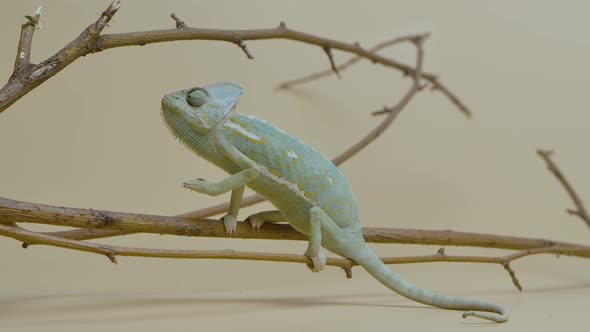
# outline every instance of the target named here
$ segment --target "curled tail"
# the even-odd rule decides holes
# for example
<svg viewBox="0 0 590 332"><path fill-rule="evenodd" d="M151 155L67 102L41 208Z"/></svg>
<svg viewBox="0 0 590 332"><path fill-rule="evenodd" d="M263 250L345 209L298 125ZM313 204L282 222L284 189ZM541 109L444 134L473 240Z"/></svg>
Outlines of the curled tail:
<svg viewBox="0 0 590 332"><path fill-rule="evenodd" d="M470 310L463 313L463 318L473 316L500 323L508 320L509 315L506 309L498 305L492 303L476 300L472 300L435 294L419 288L409 283L394 273L365 245L359 252L355 253L354 257L349 257L364 268L376 279L395 292L405 297L418 302L441 308L457 310Z"/></svg>

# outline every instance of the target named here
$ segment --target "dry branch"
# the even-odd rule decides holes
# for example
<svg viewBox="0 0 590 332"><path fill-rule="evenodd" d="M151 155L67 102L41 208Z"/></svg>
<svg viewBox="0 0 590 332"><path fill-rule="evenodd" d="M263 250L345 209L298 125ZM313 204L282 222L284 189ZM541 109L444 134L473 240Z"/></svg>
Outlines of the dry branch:
<svg viewBox="0 0 590 332"><path fill-rule="evenodd" d="M13 223L9 224L0 223L0 234L23 242L25 248L32 244L41 244L105 255L111 262L117 263L116 256L198 259L213 259L246 260L297 263L311 263L306 255L300 255L276 253L248 252L231 250L179 250L144 248L135 248L91 243L68 239L62 237L30 231L17 226ZM445 254L444 249L440 248L436 254L432 255L381 258L385 264L397 264L445 262L500 264L507 270L516 288L522 290L521 284L509 264L513 261L527 256L539 254L559 254L576 256L590 253L590 247L570 245L566 246L555 245L551 247L522 250L505 256L496 257L478 256L449 256ZM345 271L347 279L352 277L352 267L359 265L351 260L344 258L335 258L331 257L327 259L326 265L340 267Z"/></svg>
<svg viewBox="0 0 590 332"><path fill-rule="evenodd" d="M81 56L113 48L131 46L142 46L147 44L183 40L199 40L222 41L234 43L239 46L246 52L240 45L249 40L281 39L295 41L318 46L323 49L336 50L354 54L375 63L398 70L407 75L414 75L414 69L407 65L365 49L354 43L347 43L290 29L283 22L276 28L268 29L236 30L190 28L177 18L173 16L179 28L174 29L156 30L102 35L101 32L120 7L120 1L114 1L103 13L96 22L87 27L79 36L50 58L37 65L26 66L19 71L15 71L8 82L0 91L0 113L27 93L60 71ZM444 94L463 112L469 112L464 104L453 94L439 82L437 76L424 72L423 77Z"/></svg>
<svg viewBox="0 0 590 332"><path fill-rule="evenodd" d="M576 192L573 187L558 167L556 163L553 161L552 156L553 152L551 151L538 149L537 154L544 160L549 171L557 178L561 185L562 185L573 202L576 209L568 209L566 210L569 214L577 216L584 221L590 229L590 215L587 211L581 199Z"/></svg>
<svg viewBox="0 0 590 332"><path fill-rule="evenodd" d="M93 228L99 230L117 231L202 237L218 237L227 238L223 224L220 220L197 219L117 212L100 210L59 207L18 201L4 198L0 198L0 223L29 223L73 227ZM521 250L558 247L564 249L571 249L571 253L564 255L569 255L581 257L590 257L590 246L541 239L494 235L446 230L423 230L364 227L363 232L366 241L372 243L384 243L415 244L445 246L469 246ZM252 230L248 223L239 222L234 237L246 239L299 240L307 240L306 236L296 231L289 224L275 223L265 223L259 231Z"/></svg>

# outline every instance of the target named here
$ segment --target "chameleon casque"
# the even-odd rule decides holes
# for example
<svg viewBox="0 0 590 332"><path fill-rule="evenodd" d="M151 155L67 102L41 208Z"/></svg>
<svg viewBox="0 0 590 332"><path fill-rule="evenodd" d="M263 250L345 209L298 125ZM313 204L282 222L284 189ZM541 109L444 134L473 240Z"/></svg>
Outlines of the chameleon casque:
<svg viewBox="0 0 590 332"><path fill-rule="evenodd" d="M231 175L220 182L212 183L199 178L182 184L191 190L213 196L231 191L230 209L222 219L228 236L235 232L237 216L245 186L249 187L269 200L279 210L256 213L248 218L253 228L258 228L265 222L288 222L298 231L308 236L309 242L305 254L312 261L307 265L314 273L323 269L326 260L321 247L341 256L351 259L368 271L374 278L398 294L418 302L441 308L460 310L468 310L462 317L474 316L497 322L507 322L508 314L504 308L496 304L435 294L421 289L403 280L389 269L368 247L363 239L359 214L353 194L342 173L332 162L310 146L268 123L258 118L237 113L235 107L243 92L242 86L235 83L219 83L170 93L164 96L161 103L163 118L173 134L192 151L226 171Z"/></svg>

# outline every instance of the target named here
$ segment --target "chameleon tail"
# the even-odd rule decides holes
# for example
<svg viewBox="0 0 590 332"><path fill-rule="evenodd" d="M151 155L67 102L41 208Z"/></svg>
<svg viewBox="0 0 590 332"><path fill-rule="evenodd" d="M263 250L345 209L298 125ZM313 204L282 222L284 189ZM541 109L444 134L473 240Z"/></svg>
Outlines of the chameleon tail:
<svg viewBox="0 0 590 332"><path fill-rule="evenodd" d="M509 315L506 309L498 305L483 301L466 299L435 294L419 288L409 283L394 273L365 245L364 248L359 250L353 257L349 257L364 268L376 279L395 292L405 297L418 302L441 308L457 310L470 310L463 313L463 318L473 316L500 323L508 320Z"/></svg>

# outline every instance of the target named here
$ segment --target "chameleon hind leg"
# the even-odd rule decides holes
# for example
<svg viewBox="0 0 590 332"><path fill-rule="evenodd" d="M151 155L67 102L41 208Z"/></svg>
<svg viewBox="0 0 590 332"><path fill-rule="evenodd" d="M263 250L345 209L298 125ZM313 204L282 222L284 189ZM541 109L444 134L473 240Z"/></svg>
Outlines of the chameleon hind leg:
<svg viewBox="0 0 590 332"><path fill-rule="evenodd" d="M272 210L270 211L265 211L253 214L246 218L245 221L249 222L253 230L257 230L266 222L288 222L283 215L279 210Z"/></svg>
<svg viewBox="0 0 590 332"><path fill-rule="evenodd" d="M321 208L314 206L309 210L310 216L309 221L310 225L309 234L309 239L308 248L304 254L312 261L306 265L313 272L318 272L322 270L326 263L326 256L321 251L322 231L327 231L334 235L342 231L340 228Z"/></svg>

